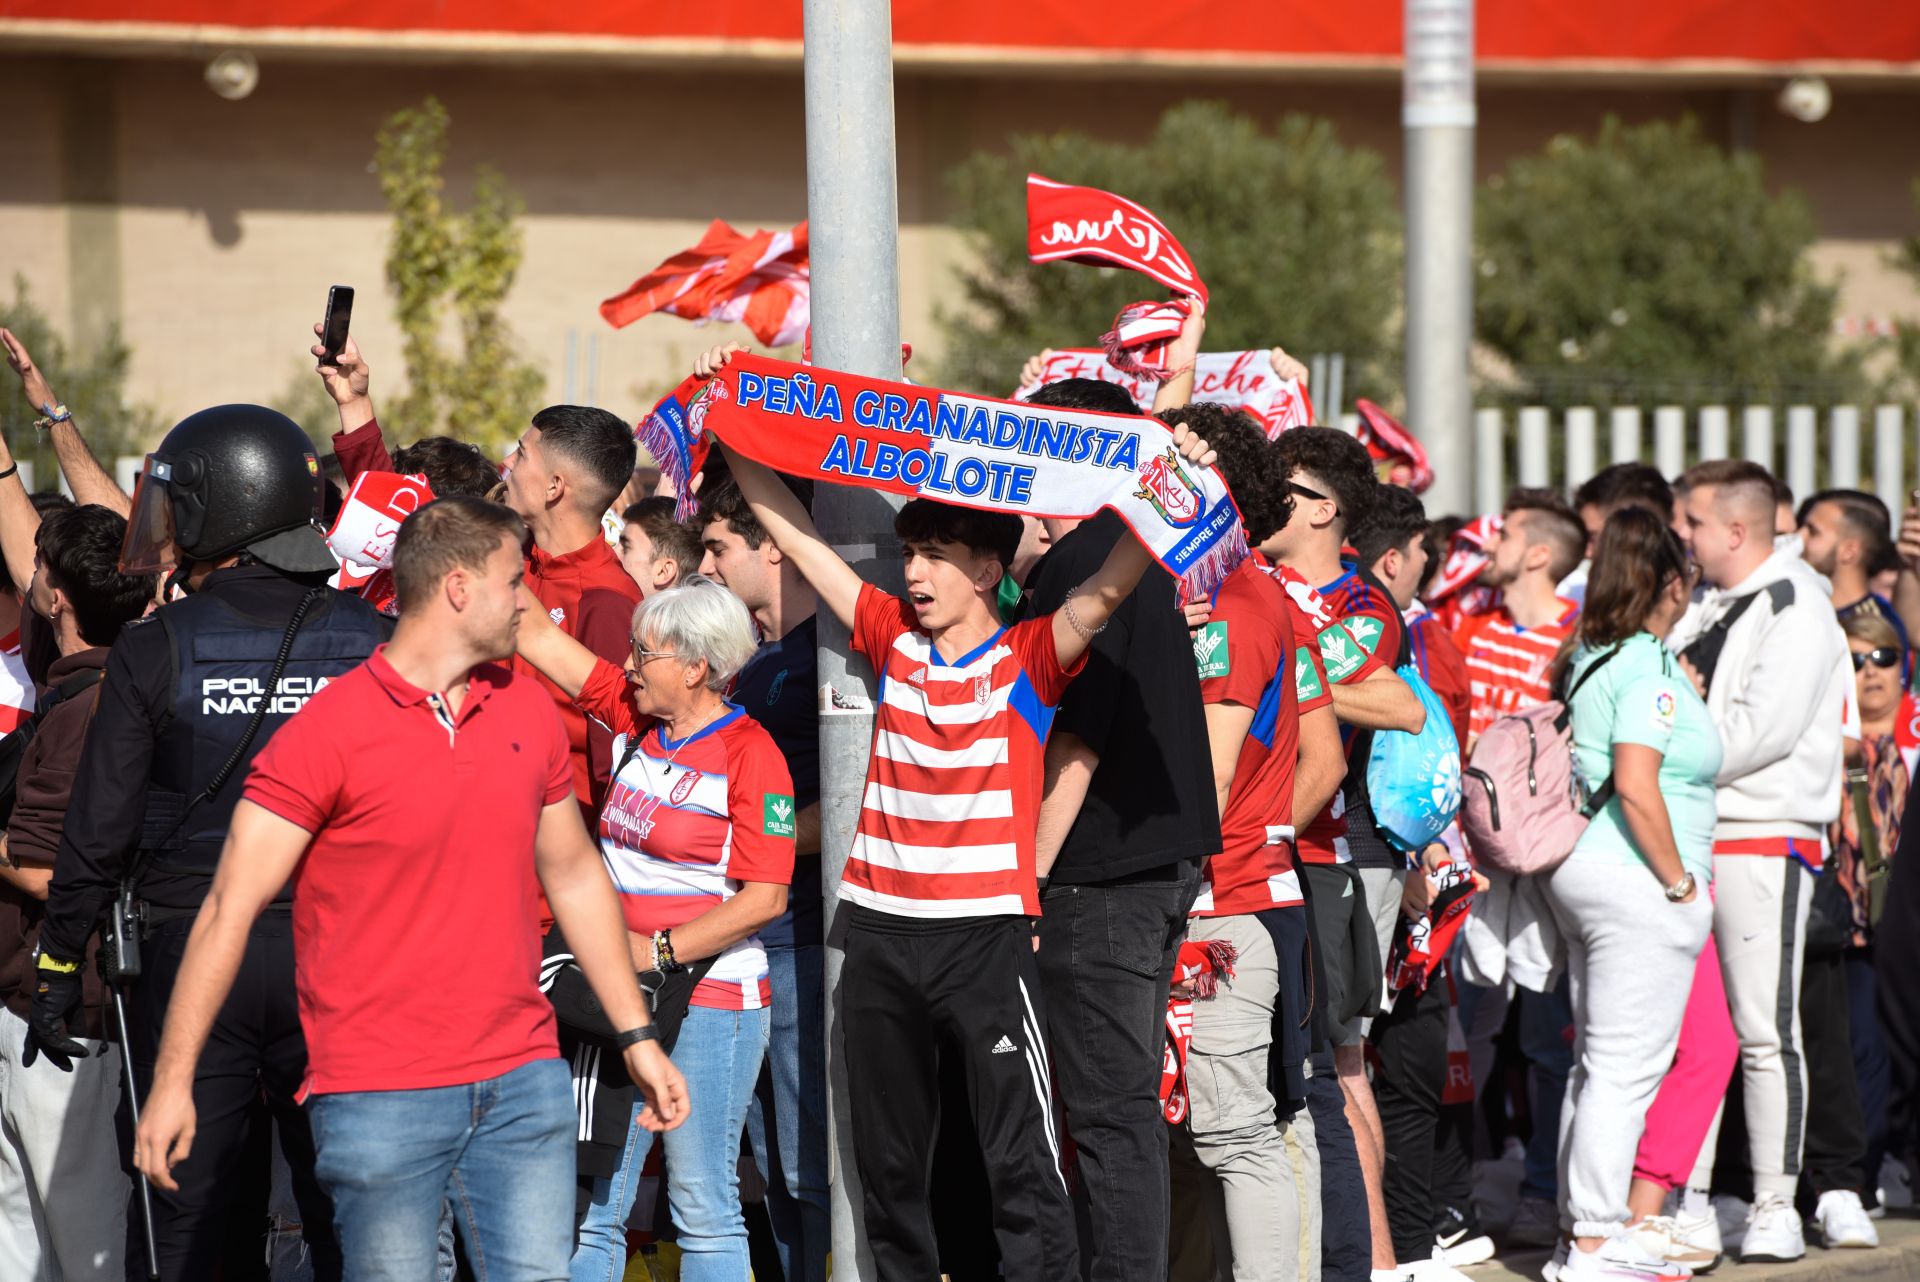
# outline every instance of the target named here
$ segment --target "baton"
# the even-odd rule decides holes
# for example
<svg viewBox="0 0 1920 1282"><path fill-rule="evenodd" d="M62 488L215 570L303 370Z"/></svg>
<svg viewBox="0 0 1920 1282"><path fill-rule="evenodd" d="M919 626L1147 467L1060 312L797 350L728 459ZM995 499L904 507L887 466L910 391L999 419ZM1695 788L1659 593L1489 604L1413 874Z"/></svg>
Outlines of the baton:
<svg viewBox="0 0 1920 1282"><path fill-rule="evenodd" d="M140 1112L133 1064L131 1059L129 1029L122 988L116 984L112 989L116 1017L121 1044L127 1096L133 1129L136 1136L140 1122ZM147 1264L147 1275L151 1280L159 1278L151 1199L151 1186L145 1174L136 1169L139 1202Z"/></svg>

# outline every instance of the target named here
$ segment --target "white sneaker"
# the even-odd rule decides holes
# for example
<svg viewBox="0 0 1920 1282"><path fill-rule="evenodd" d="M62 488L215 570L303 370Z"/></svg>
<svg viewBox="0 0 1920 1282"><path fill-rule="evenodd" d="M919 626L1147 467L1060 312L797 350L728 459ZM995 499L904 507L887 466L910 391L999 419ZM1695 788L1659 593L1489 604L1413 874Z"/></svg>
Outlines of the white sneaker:
<svg viewBox="0 0 1920 1282"><path fill-rule="evenodd" d="M1522 1198L1516 1208L1513 1220L1505 1236L1508 1247L1536 1248L1552 1246L1559 1239L1559 1219L1557 1207L1553 1202L1538 1198Z"/></svg>
<svg viewBox="0 0 1920 1282"><path fill-rule="evenodd" d="M1883 1159L1878 1176L1878 1199L1882 1207L1895 1210L1911 1210L1914 1204L1910 1174L1905 1163L1889 1154Z"/></svg>
<svg viewBox="0 0 1920 1282"><path fill-rule="evenodd" d="M1556 1241L1553 1251L1548 1261L1542 1268L1542 1276L1545 1282L1559 1282L1559 1273L1565 1267L1571 1249L1570 1240L1564 1236L1559 1236Z"/></svg>
<svg viewBox="0 0 1920 1282"><path fill-rule="evenodd" d="M1472 1282L1466 1275L1454 1268L1437 1251L1433 1258L1402 1264L1396 1276L1404 1282Z"/></svg>
<svg viewBox="0 0 1920 1282"><path fill-rule="evenodd" d="M1782 1263L1796 1261L1805 1256L1805 1245L1801 1218L1788 1200L1776 1194L1761 1196L1753 1206L1740 1249L1742 1262L1769 1262Z"/></svg>
<svg viewBox="0 0 1920 1282"><path fill-rule="evenodd" d="M1751 1217L1752 1209L1748 1202L1733 1196L1724 1194L1712 1196L1711 1205L1724 1249L1732 1251L1740 1248Z"/></svg>
<svg viewBox="0 0 1920 1282"><path fill-rule="evenodd" d="M1451 1267L1457 1269L1485 1262L1493 1258L1496 1253L1495 1246L1491 1238L1485 1235L1470 1235L1464 1230L1454 1235L1451 1243L1443 1237L1435 1242L1435 1256Z"/></svg>
<svg viewBox="0 0 1920 1282"><path fill-rule="evenodd" d="M1591 1252L1574 1248L1569 1250L1566 1261L1557 1271L1557 1282L1686 1282L1693 1274L1684 1266L1648 1256L1636 1248L1630 1235L1621 1234L1608 1239L1598 1248Z"/></svg>
<svg viewBox="0 0 1920 1282"><path fill-rule="evenodd" d="M1683 1231L1676 1217L1662 1215L1649 1217L1626 1230L1626 1235L1643 1255L1686 1266L1696 1275L1709 1272L1720 1263L1722 1255L1718 1242L1717 1223L1714 1234L1715 1241L1710 1245L1694 1241Z"/></svg>
<svg viewBox="0 0 1920 1282"><path fill-rule="evenodd" d="M1865 1211L1857 1193L1849 1190L1831 1190L1819 1198L1813 1221L1820 1232L1822 1244L1827 1248L1873 1248L1879 1245L1877 1230Z"/></svg>
<svg viewBox="0 0 1920 1282"><path fill-rule="evenodd" d="M1675 1235L1697 1248L1711 1252L1717 1260L1723 1257L1728 1245L1723 1236L1722 1223L1711 1202L1690 1212L1688 1199L1678 1198L1673 1201L1672 1221ZM1744 1232L1744 1203L1741 1228Z"/></svg>

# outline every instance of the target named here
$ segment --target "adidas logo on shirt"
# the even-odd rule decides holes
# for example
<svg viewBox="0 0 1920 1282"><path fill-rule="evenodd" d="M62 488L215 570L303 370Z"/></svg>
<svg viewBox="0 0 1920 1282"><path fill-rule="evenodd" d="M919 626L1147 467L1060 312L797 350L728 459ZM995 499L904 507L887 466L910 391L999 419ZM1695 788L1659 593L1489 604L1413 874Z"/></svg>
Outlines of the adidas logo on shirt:
<svg viewBox="0 0 1920 1282"><path fill-rule="evenodd" d="M924 687L926 680L926 671L924 667L918 668L911 672L908 678L908 683Z"/></svg>
<svg viewBox="0 0 1920 1282"><path fill-rule="evenodd" d="M1017 1053L1018 1048L1004 1033L990 1051L994 1054Z"/></svg>

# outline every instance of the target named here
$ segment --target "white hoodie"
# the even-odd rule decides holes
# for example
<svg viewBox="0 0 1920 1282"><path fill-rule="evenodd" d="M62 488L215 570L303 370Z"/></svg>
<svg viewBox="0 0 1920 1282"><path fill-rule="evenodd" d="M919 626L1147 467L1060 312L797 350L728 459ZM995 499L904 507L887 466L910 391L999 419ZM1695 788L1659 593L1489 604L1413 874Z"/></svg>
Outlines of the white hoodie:
<svg viewBox="0 0 1920 1282"><path fill-rule="evenodd" d="M1843 766L1842 727L1853 677L1848 648L1822 578L1798 556L1776 550L1742 582L1729 589L1709 591L1681 620L1667 641L1672 650L1682 651L1721 618L1738 597L1760 594L1730 627L1714 673L1706 701L1723 743L1723 762L1716 781L1716 841L1777 837L1817 839L1839 812Z"/></svg>

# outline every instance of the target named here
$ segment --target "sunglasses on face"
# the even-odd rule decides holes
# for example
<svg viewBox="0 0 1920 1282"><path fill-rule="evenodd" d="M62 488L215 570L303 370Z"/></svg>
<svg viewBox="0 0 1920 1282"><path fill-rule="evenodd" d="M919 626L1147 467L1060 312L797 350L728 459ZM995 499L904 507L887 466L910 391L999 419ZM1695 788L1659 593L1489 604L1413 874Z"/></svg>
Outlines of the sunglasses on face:
<svg viewBox="0 0 1920 1282"><path fill-rule="evenodd" d="M1291 493L1308 499L1324 501L1332 501L1328 495L1297 482L1289 481L1288 486ZM1338 508L1336 502L1336 514L1338 514Z"/></svg>
<svg viewBox="0 0 1920 1282"><path fill-rule="evenodd" d="M1854 670L1859 673L1870 661L1876 667L1890 669L1899 665L1902 658L1901 652L1898 647L1878 647L1866 653L1853 653L1851 657Z"/></svg>

